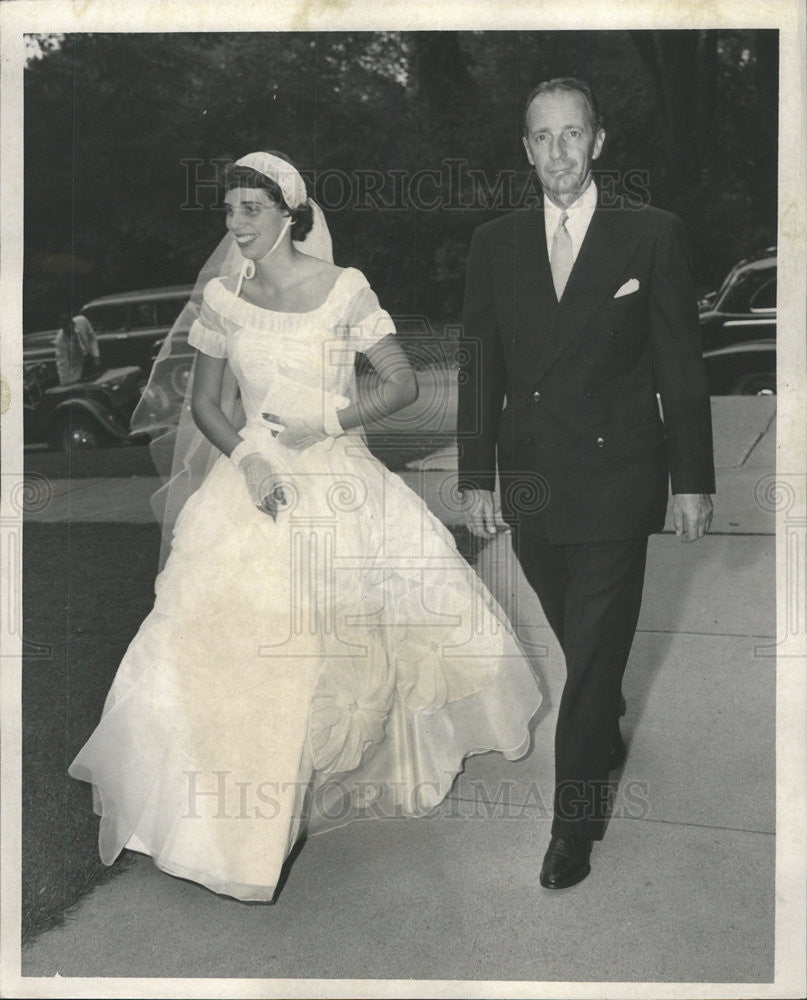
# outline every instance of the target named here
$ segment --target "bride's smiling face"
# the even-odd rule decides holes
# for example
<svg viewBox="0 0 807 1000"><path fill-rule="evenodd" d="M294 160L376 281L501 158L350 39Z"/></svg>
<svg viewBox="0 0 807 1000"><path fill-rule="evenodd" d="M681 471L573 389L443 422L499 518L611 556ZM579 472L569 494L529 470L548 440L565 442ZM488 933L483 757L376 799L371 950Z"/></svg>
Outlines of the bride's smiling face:
<svg viewBox="0 0 807 1000"><path fill-rule="evenodd" d="M234 235L243 256L253 260L259 260L269 252L278 237L288 216L287 212L274 202L264 190L249 188L236 188L227 192L225 198L227 227Z"/></svg>

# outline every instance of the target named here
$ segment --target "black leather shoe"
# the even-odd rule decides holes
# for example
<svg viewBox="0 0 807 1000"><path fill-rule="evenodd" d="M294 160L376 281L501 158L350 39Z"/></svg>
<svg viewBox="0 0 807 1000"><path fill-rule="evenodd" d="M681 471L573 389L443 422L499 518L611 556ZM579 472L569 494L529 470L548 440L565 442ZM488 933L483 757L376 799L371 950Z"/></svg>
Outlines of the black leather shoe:
<svg viewBox="0 0 807 1000"><path fill-rule="evenodd" d="M562 889L572 887L584 879L590 872L589 858L591 849L591 841L586 838L553 836L544 858L539 880L542 886L549 889Z"/></svg>
<svg viewBox="0 0 807 1000"><path fill-rule="evenodd" d="M627 756L627 746L618 729L611 744L609 752L609 770L615 770L621 768L625 763Z"/></svg>

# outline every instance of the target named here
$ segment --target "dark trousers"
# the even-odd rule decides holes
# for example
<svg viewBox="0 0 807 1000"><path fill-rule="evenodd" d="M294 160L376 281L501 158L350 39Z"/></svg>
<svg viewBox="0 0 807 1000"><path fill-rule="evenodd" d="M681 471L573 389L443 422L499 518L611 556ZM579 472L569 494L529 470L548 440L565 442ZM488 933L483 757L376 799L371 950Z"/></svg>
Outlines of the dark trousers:
<svg viewBox="0 0 807 1000"><path fill-rule="evenodd" d="M617 730L621 701L621 685L635 630L641 604L648 538L593 544L555 545L540 537L521 533L516 546L524 574L536 593L566 658L567 677L559 707L555 739L555 781L553 835L602 839L610 794L609 751Z"/></svg>

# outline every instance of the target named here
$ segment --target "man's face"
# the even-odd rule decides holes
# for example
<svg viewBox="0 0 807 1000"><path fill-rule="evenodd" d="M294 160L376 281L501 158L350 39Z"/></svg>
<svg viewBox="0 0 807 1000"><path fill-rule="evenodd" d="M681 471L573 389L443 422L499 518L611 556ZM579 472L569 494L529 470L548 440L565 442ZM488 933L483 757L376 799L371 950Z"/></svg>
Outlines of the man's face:
<svg viewBox="0 0 807 1000"><path fill-rule="evenodd" d="M592 126L588 105L583 95L577 92L559 90L538 95L529 106L526 117L527 133L523 140L528 159L535 169L546 196L562 209L571 204L586 187L589 181L592 161L600 155L605 136L604 130L600 129L595 132Z"/></svg>

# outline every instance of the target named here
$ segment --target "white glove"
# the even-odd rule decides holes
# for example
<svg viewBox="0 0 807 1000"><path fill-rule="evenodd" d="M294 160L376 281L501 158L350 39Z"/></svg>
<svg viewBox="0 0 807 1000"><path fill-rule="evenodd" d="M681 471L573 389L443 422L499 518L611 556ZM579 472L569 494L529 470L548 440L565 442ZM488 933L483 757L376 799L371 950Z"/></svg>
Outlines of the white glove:
<svg viewBox="0 0 807 1000"><path fill-rule="evenodd" d="M230 457L244 476L251 500L259 510L270 515L275 521L278 511L287 504L280 478L269 461L260 452L249 451L247 442L243 442L233 450Z"/></svg>
<svg viewBox="0 0 807 1000"><path fill-rule="evenodd" d="M349 398L322 390L284 376L279 376L273 383L261 406L264 419L273 430L282 426L277 438L278 442L289 448L303 449L327 437L336 437L345 433L337 415L338 410L349 405Z"/></svg>
<svg viewBox="0 0 807 1000"><path fill-rule="evenodd" d="M323 413L322 424L325 435L332 437L337 437L343 435L345 431L338 417L339 410L335 407L331 408L327 407Z"/></svg>
<svg viewBox="0 0 807 1000"><path fill-rule="evenodd" d="M277 441L286 447L298 450L302 450L320 441L324 440L327 436L322 428L305 418L286 419L284 429L277 435Z"/></svg>

